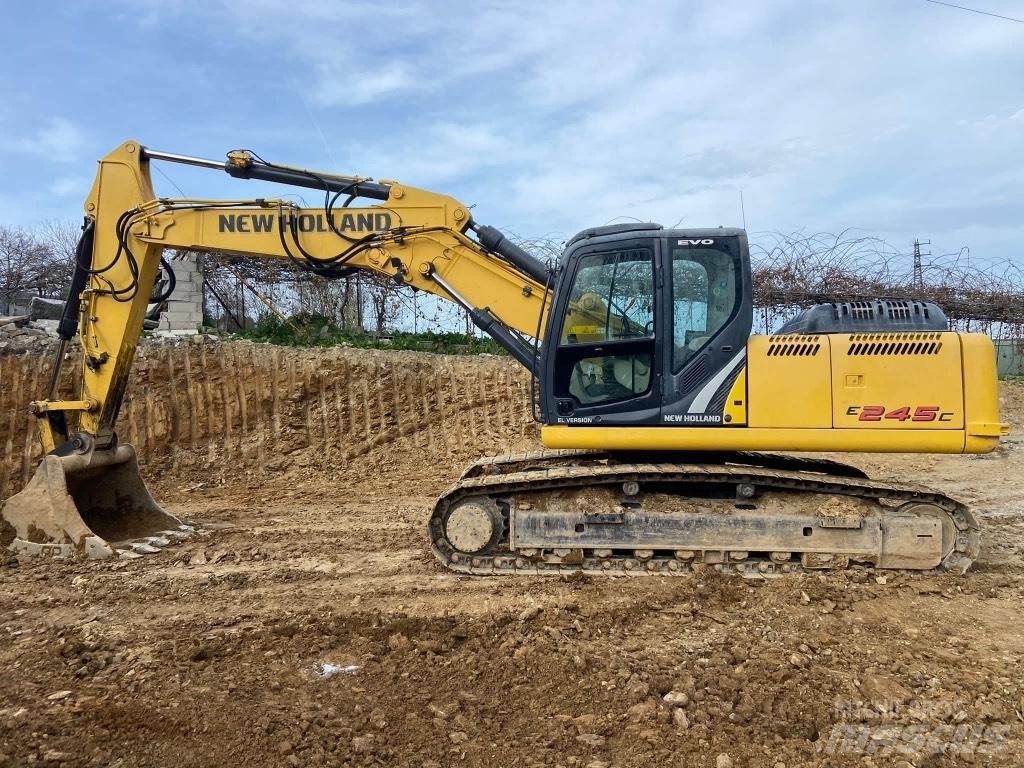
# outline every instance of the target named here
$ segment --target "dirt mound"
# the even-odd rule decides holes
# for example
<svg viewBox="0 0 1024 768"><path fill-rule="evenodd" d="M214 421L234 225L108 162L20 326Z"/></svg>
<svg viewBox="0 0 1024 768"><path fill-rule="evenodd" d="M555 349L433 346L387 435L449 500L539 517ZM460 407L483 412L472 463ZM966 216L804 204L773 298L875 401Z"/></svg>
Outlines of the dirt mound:
<svg viewBox="0 0 1024 768"><path fill-rule="evenodd" d="M537 431L528 411L529 380L520 367L511 360L489 356L455 357L432 354L339 348L307 350L241 342L221 343L197 336L192 344L140 346L119 421L119 437L137 448L148 482L222 483L287 476L290 482L328 471L335 480L359 459L358 478L377 472L401 482L412 473L430 489L443 487L464 465L483 453L500 453L537 445ZM50 364L44 357L0 357L0 420L6 439L0 440L0 496L19 490L34 470L41 452L26 407L29 400L43 396ZM63 392L71 389L77 366L66 365ZM435 467L435 473L424 475L425 466Z"/></svg>
<svg viewBox="0 0 1024 768"><path fill-rule="evenodd" d="M0 661L6 672L0 694L0 765L137 766L557 766L589 768L666 765L748 768L784 766L1018 766L1024 763L1024 634L1018 618L1024 590L1024 491L1017 482L1024 465L1016 437L991 457L853 456L876 476L922 480L972 504L986 530L985 551L966 578L845 573L750 582L703 573L687 579L464 578L440 570L427 549L425 526L434 494L476 456L534 445L526 378L507 360L345 350L307 351L232 344L143 349L122 423L148 463L144 473L171 512L201 524L205 532L176 548L131 562L50 562L8 559L0 569ZM0 425L9 485L24 472L19 452L30 439L22 404L45 386L46 367L28 358L0 358ZM1004 387L1004 416L1024 428L1024 387Z"/></svg>

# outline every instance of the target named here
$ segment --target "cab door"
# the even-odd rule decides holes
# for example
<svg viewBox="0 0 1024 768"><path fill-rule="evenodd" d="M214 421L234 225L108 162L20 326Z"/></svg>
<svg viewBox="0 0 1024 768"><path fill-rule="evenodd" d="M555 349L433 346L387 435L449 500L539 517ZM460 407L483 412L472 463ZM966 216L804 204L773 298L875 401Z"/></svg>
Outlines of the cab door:
<svg viewBox="0 0 1024 768"><path fill-rule="evenodd" d="M657 238L638 238L599 244L575 252L562 277L554 318L548 338L554 342L545 370L547 422L563 424L659 424L662 362L656 333L662 321L657 263L662 249Z"/></svg>

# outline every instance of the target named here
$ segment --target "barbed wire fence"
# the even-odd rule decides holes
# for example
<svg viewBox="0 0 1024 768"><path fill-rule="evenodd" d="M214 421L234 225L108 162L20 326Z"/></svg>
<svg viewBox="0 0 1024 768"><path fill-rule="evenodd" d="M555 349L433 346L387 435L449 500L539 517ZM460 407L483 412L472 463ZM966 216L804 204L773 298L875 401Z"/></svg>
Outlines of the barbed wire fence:
<svg viewBox="0 0 1024 768"><path fill-rule="evenodd" d="M753 298L759 330L772 331L803 309L817 303L883 298L910 298L933 302L944 310L954 330L983 332L1000 339L1021 339L1024 328L1024 271L1020 263L1009 257L974 259L966 246L957 252L931 255L915 276L911 254L881 239L850 228L839 233L763 232L752 233Z"/></svg>
<svg viewBox="0 0 1024 768"><path fill-rule="evenodd" d="M1010 257L979 259L967 249L931 255L916 274L911 254L882 239L853 229L837 232L755 232L750 235L756 331L775 331L801 310L818 303L885 298L910 298L937 303L945 312L954 330L985 332L997 339L1024 338L1024 267ZM342 330L382 335L396 330L475 333L465 312L451 304L369 272L327 282L292 264L227 254L208 254L203 257L203 272L206 283L205 308L208 323L224 331L239 331L276 312L287 317L304 314L321 315ZM517 243L543 260L556 262L564 243L548 235L534 238L514 237Z"/></svg>

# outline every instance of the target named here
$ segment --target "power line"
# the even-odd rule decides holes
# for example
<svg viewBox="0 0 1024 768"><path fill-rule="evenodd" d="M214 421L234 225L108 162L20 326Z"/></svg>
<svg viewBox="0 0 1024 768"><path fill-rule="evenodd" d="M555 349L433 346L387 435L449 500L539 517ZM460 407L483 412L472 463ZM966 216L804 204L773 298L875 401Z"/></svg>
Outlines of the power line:
<svg viewBox="0 0 1024 768"><path fill-rule="evenodd" d="M157 165L151 166L152 167L169 182L173 185L182 196L183 197L187 197L183 190Z"/></svg>
<svg viewBox="0 0 1024 768"><path fill-rule="evenodd" d="M1024 19L1020 19L1001 15L976 9L945 2L942 0L924 0L928 2L978 14L1019 23L1024 23Z"/></svg>

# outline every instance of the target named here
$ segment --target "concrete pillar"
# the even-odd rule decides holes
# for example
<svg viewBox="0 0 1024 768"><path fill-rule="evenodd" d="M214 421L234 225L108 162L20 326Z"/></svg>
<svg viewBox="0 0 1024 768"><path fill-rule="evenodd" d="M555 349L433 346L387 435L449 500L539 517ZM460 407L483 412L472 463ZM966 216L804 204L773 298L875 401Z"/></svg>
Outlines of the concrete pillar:
<svg viewBox="0 0 1024 768"><path fill-rule="evenodd" d="M175 335L197 334L203 321L203 283L197 255L189 254L181 258L176 258L170 262L176 277L175 290L167 302L167 309L161 314L157 332Z"/></svg>

